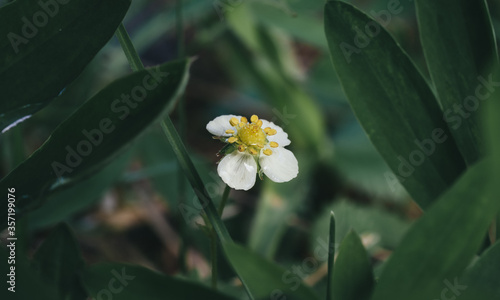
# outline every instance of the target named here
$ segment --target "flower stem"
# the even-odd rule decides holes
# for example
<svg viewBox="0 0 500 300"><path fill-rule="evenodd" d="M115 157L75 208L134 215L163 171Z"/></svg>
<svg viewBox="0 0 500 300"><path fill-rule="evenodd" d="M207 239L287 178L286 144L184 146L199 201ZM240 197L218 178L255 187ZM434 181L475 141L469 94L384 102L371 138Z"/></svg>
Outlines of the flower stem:
<svg viewBox="0 0 500 300"><path fill-rule="evenodd" d="M227 201L230 191L230 187L227 185L226 185L223 193L221 201L219 206L218 213L219 211L219 216L222 216L223 211Z"/></svg>
<svg viewBox="0 0 500 300"><path fill-rule="evenodd" d="M221 242L228 242L232 241L226 228L220 218L218 212L206 190L202 181L184 145L181 141L179 136L170 118L167 116L161 124L161 126L167 138L172 146L174 152L191 185L206 213L209 220Z"/></svg>
<svg viewBox="0 0 500 300"><path fill-rule="evenodd" d="M175 7L176 28L177 38L177 58L181 59L185 56L184 49L184 34L183 11L183 0L176 0ZM178 113L178 131L181 136L185 136L186 121L186 117L185 98L183 94L179 98L177 113ZM183 170L179 167L177 172L179 195L179 200L178 200L181 205L185 205L187 196L187 188L186 184ZM181 247L179 253L179 257L181 264L181 268L184 272L187 270L186 263L187 251L187 247ZM185 235L183 230L182 238L185 239L186 235Z"/></svg>
<svg viewBox="0 0 500 300"><path fill-rule="evenodd" d="M206 224L211 226L213 234L212 242L216 244L216 236L222 244L231 243L232 240L225 226L221 220L218 212L202 181L200 176L196 169L169 116L167 114L161 124L162 129L174 151L180 165L192 187L206 215L201 215L210 221ZM122 23L117 30L116 35L122 47L130 65L133 71L137 71L144 70L144 66L141 61L139 56L133 45L127 32ZM244 280L240 277L250 299L254 298Z"/></svg>
<svg viewBox="0 0 500 300"><path fill-rule="evenodd" d="M217 267L217 247L216 234L214 230L212 228L211 245L211 250L212 272L212 285L213 289L217 289L217 278L218 274ZM226 185L222 196L218 211L219 216L221 216L228 198L230 191L230 186Z"/></svg>
<svg viewBox="0 0 500 300"><path fill-rule="evenodd" d="M333 212L331 212L330 221L329 236L328 257L328 261L327 266L328 264L327 286L327 295L326 299L328 300L332 300L333 298L333 276L334 270L335 248L335 231L336 233L335 218Z"/></svg>
<svg viewBox="0 0 500 300"><path fill-rule="evenodd" d="M211 260L212 268L211 281L212 287L215 291L217 288L217 279L218 275L217 266L217 239L216 234L214 230L212 230L211 233L211 240L210 238L211 244Z"/></svg>
<svg viewBox="0 0 500 300"><path fill-rule="evenodd" d="M144 66L134 46L133 45L131 40L122 22L116 31L116 35L118 39L128 61L133 71L137 71L144 70Z"/></svg>

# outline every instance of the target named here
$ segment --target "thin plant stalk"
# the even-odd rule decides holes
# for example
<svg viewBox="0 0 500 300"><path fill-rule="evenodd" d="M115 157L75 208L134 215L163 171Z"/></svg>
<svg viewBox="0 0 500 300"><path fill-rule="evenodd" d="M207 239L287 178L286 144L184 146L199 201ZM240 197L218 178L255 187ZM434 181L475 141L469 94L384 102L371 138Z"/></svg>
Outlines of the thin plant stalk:
<svg viewBox="0 0 500 300"><path fill-rule="evenodd" d="M204 219L208 219L207 226L211 226L214 233L214 241L216 236L222 244L231 243L232 240L225 226L222 222L219 214L211 198L206 190L202 180L193 163L178 133L169 116L167 114L164 119L160 124L177 158L180 165L192 187L205 213L201 215ZM134 46L133 45L127 32L122 23L118 28L116 35L133 71L137 71L144 70L144 66ZM244 280L241 280L250 299L254 298Z"/></svg>
<svg viewBox="0 0 500 300"><path fill-rule="evenodd" d="M183 0L176 0L175 8L176 16L177 49L177 57L180 59L185 56L184 47L184 33L183 10ZM177 112L179 118L178 123L179 133L181 136L185 136L186 128L186 108L185 99L182 94L179 99ZM186 201L187 195L187 188L185 184L184 175L183 171L180 167L178 170L178 176L179 202L184 206ZM187 247L183 241L180 249L179 254L180 267L183 273L187 272L186 260L187 254ZM182 232L183 240L187 240L185 234L184 229Z"/></svg>

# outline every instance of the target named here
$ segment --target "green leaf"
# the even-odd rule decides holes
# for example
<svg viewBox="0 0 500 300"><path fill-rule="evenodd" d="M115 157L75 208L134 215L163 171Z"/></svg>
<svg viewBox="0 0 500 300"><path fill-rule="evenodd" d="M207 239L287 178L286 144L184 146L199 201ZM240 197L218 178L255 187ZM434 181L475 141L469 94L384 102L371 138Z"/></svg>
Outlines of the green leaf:
<svg viewBox="0 0 500 300"><path fill-rule="evenodd" d="M250 231L248 246L257 253L262 255L266 258L272 260L275 256L279 246L283 240L283 237L287 231L287 226L290 215L297 211L299 207L307 196L310 189L310 183L311 173L309 165L310 158L295 152L295 154L298 160L301 176L288 183L275 183L270 180L266 180L263 184L260 194L258 205Z"/></svg>
<svg viewBox="0 0 500 300"><path fill-rule="evenodd" d="M288 299L302 299L306 300L319 299L313 290L304 284L299 276L290 270L286 270L275 264L266 260L243 246L231 242L227 242L222 244L226 252L228 259L241 278L245 280L247 286L253 296L257 299L282 299L284 295Z"/></svg>
<svg viewBox="0 0 500 300"><path fill-rule="evenodd" d="M386 264L374 293L373 300L397 300L402 299L409 300L434 299L440 296L443 289L447 287L447 281L453 283L472 259L484 241L484 235L500 208L500 203L491 191L493 181L491 177L491 160L482 160L470 168L419 220L410 230Z"/></svg>
<svg viewBox="0 0 500 300"><path fill-rule="evenodd" d="M272 27L278 27L292 36L307 43L322 49L327 49L327 44L324 36L322 33L322 27L321 20L316 15L317 11L321 9L322 2L317 2L313 4L315 7L309 11L300 10L300 15L294 16L292 12L287 10L285 7L281 8L275 7L272 2L263 2L255 1L253 2L249 2L252 15L255 19Z"/></svg>
<svg viewBox="0 0 500 300"><path fill-rule="evenodd" d="M486 1L454 0L437 1L429 0L419 0L416 4L420 35L428 68L437 92L439 101L443 110L445 119L467 164L472 164L484 155L484 148L478 109L489 96L492 88L496 86L488 83L491 76L484 72L489 70L489 64L496 56L496 44Z"/></svg>
<svg viewBox="0 0 500 300"><path fill-rule="evenodd" d="M409 58L384 28L368 16L351 5L340 1L329 1L325 7L325 31L331 54L332 61L344 90L355 114L372 142L394 173L418 204L425 209L445 190L451 185L464 168L464 163L446 124L443 120L442 113L430 88ZM394 185L397 181L393 175L386 172L385 176L389 185Z"/></svg>
<svg viewBox="0 0 500 300"><path fill-rule="evenodd" d="M496 178L500 178L500 139L498 138L500 130L500 89L496 89L484 110L482 111L484 115L485 134L487 138L487 145L488 153L493 156L493 160L494 164L493 168L495 173ZM496 81L500 81L500 65L495 64L493 69L494 79ZM500 214L499 212L496 222L496 238L500 241Z"/></svg>
<svg viewBox="0 0 500 300"><path fill-rule="evenodd" d="M203 299L226 300L235 299L197 283L178 278L163 275L150 270L143 267L125 264L112 264L107 263L89 266L84 272L83 277L84 283L91 295L97 299L132 300L141 299L148 300L167 299L171 300L182 299Z"/></svg>
<svg viewBox="0 0 500 300"><path fill-rule="evenodd" d="M178 164L176 158L170 145L165 139L163 134L160 129L155 126L145 134L137 145L137 153L140 158L143 165L141 172L143 176L136 179L131 178L128 180L138 180L144 178L150 179L156 189L167 201L172 207L178 207L182 195L187 199L193 199L194 194L190 188L188 183L184 176L179 176ZM185 191L180 190L181 181L186 182L184 185ZM169 184L165 184L167 181Z"/></svg>
<svg viewBox="0 0 500 300"><path fill-rule="evenodd" d="M114 157L135 138L159 118L173 105L173 101L184 88L187 81L187 72L190 62L185 60L164 64L160 66L139 72L133 73L112 83L86 102L72 115L59 126L54 131L47 141L32 155L9 174L0 183L1 188L15 187L18 192L16 206L20 213L34 205L38 204L43 195L54 183L63 184L69 184L73 180L80 180L99 170ZM2 217L7 213L3 210Z"/></svg>
<svg viewBox="0 0 500 300"><path fill-rule="evenodd" d="M468 300L483 299L500 299L500 287L499 283L500 273L500 241L490 247L472 267L466 271L458 283L466 287L463 291L463 295L460 295L460 299Z"/></svg>
<svg viewBox="0 0 500 300"><path fill-rule="evenodd" d="M78 299L87 300L87 293L83 287L78 274L83 270L85 263L82 257L77 243L69 227L65 224L61 224L55 228L48 238L44 242L37 251L34 256L34 262L38 270L40 277L58 288L58 299L74 300Z"/></svg>
<svg viewBox="0 0 500 300"><path fill-rule="evenodd" d="M259 89L264 97L274 108L275 121L286 124L285 130L292 138L296 148L307 148L319 154L313 157L324 157L330 155L330 148L327 142L323 117L319 109L309 95L304 91L296 77L299 67L293 53L290 38L279 31L254 21L248 8L248 3L243 3L240 7L227 15L228 21L238 38L229 38L231 52L222 58L230 65L238 64L230 69L239 77L243 75L249 79L245 83L249 82ZM248 54L259 58L255 60L248 60Z"/></svg>
<svg viewBox="0 0 500 300"><path fill-rule="evenodd" d="M336 239L341 242L351 229L362 235L369 235L378 237L375 245L369 245L390 249L397 248L405 234L410 226L409 221L403 219L378 207L361 206L354 204L350 201L342 198L340 198L333 203L325 207L324 211L318 216L312 228L312 233L309 240L312 245L318 239L325 239L329 234L328 225L331 219L331 210L335 213Z"/></svg>
<svg viewBox="0 0 500 300"><path fill-rule="evenodd" d="M16 228L16 233L17 241L7 241L6 245L0 245L0 268L5 274L5 280L0 280L0 299L18 300L30 299L51 300L55 300L56 289L51 285L46 283L31 269L22 244L26 235L20 234L22 225L18 222ZM10 281L13 276L14 282ZM11 246L13 242L15 247ZM11 249L16 253L12 253Z"/></svg>
<svg viewBox="0 0 500 300"><path fill-rule="evenodd" d="M119 177L123 172L130 160L132 151L128 150L128 152L123 154L108 165L92 176L76 183L75 185L66 187L62 190L58 190L48 195L43 205L36 209L29 212L26 216L30 230L42 228L52 225L65 220L70 216L85 209L94 204L98 201L109 186L116 182Z"/></svg>
<svg viewBox="0 0 500 300"><path fill-rule="evenodd" d="M367 253L359 237L354 231L350 231L341 244L336 262L332 280L333 297L329 299L356 300L369 300L374 284L373 273Z"/></svg>
<svg viewBox="0 0 500 300"><path fill-rule="evenodd" d="M44 107L81 73L84 68L113 35L116 29L124 17L130 4L131 0L51 0L41 1L19 0L6 5L0 9L0 79L2 86L2 96L4 100L0 102L0 131L17 120L35 113Z"/></svg>

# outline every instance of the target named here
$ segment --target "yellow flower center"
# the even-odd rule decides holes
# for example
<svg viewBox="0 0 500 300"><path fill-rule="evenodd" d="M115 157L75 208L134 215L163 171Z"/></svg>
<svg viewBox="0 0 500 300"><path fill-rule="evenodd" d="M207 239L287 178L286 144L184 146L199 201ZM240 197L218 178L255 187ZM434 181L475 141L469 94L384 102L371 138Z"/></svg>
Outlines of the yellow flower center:
<svg viewBox="0 0 500 300"><path fill-rule="evenodd" d="M276 130L269 127L262 129L263 122L255 114L250 118L251 122L250 124L247 118L243 117L239 120L234 117L229 120L230 125L236 128L236 130L229 129L225 132L229 134L233 135L227 139L227 143L236 144L238 151L243 152L247 151L249 153L256 156L264 147L264 146L269 144L270 147L274 148L278 147L278 143L268 141L267 137L277 134ZM274 152L270 149L266 149L262 151L265 155L270 155Z"/></svg>
<svg viewBox="0 0 500 300"><path fill-rule="evenodd" d="M246 145L248 146L253 145L262 145L266 144L266 135L262 129L261 127L260 127L256 124L246 124L244 127L238 130L238 136L241 142Z"/></svg>

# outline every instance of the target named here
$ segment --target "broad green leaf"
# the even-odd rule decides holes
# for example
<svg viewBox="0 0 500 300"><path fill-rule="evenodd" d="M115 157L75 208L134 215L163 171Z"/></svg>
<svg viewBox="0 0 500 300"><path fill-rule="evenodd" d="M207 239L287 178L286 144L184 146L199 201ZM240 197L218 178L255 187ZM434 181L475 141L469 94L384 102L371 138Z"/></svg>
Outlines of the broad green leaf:
<svg viewBox="0 0 500 300"><path fill-rule="evenodd" d="M488 101L487 105L483 111L485 123L485 134L487 138L487 148L489 152L493 157L494 165L494 170L496 178L500 181L500 140L499 136L500 130L500 89L495 89L490 101ZM495 63L493 72L495 81L500 81L500 65L496 64ZM496 234L497 240L500 240L500 213L499 213L496 220Z"/></svg>
<svg viewBox="0 0 500 300"><path fill-rule="evenodd" d="M4 280L0 280L0 299L17 300L33 299L48 300L60 300L53 298L57 291L53 286L42 281L42 280L29 266L29 262L20 244L25 235L20 235L19 232L16 232L17 241L7 241L6 246L0 245L0 268L5 275ZM15 249L12 249L11 242L15 243ZM17 223L17 230L19 230L19 223ZM15 251L15 254L11 253L11 249Z"/></svg>
<svg viewBox="0 0 500 300"><path fill-rule="evenodd" d="M491 81L491 74L487 74L489 64L496 55L496 44L486 1L456 0L435 1L431 0L418 0L416 4L420 35L427 64L432 80L435 86L445 119L458 146L467 164L472 164L485 154L478 108L490 97L492 89L497 88L499 84Z"/></svg>
<svg viewBox="0 0 500 300"><path fill-rule="evenodd" d="M242 3L239 7L226 16L237 38L229 38L231 53L220 58L229 65L237 65L229 70L238 73L237 79L246 76L249 80L262 94L266 101L273 106L273 118L269 120L283 125L285 130L291 137L296 148L304 148L319 154L313 157L324 157L331 154L325 131L324 120L320 111L308 94L303 90L297 76L300 68L293 56L290 38L275 28L266 26L254 21L248 7L249 3ZM258 59L249 60L248 55L254 56Z"/></svg>
<svg viewBox="0 0 500 300"><path fill-rule="evenodd" d="M455 295L460 296L460 299L468 300L485 299L500 299L500 286L499 282L500 274L500 242L498 242L490 247L472 267L466 271L459 281L461 288L457 291L461 294L454 293ZM449 295L453 295L453 291L449 291Z"/></svg>
<svg viewBox="0 0 500 300"><path fill-rule="evenodd" d="M491 192L492 184L490 160L483 160L468 169L449 190L444 193L436 203L417 222L409 231L399 246L387 262L371 300L397 300L401 299L410 300L433 299L439 298L443 289L447 287L448 282L454 283L477 252L484 241L484 235L500 208L500 201Z"/></svg>
<svg viewBox="0 0 500 300"><path fill-rule="evenodd" d="M123 264L117 264L103 263L88 267L83 273L83 278L84 284L92 296L97 299L132 300L141 299L148 300L167 299L171 300L194 299L203 299L228 300L235 299L195 282L191 282L184 279L166 276L140 266Z"/></svg>
<svg viewBox="0 0 500 300"><path fill-rule="evenodd" d="M61 224L54 229L47 239L43 243L34 255L34 262L40 276L45 282L57 287L57 299L75 300L79 299L83 300L87 299L87 293L83 287L78 273L83 270L85 263L82 257L77 243L69 227L65 224Z"/></svg>
<svg viewBox="0 0 500 300"><path fill-rule="evenodd" d="M273 259L287 229L287 221L294 208L292 205L293 202L297 202L304 197L303 193L295 193L294 196L299 196L291 199L279 192L284 192L288 194L286 190L279 187L279 184L275 184L267 180L263 185L255 214L250 231L248 246L252 250L268 259Z"/></svg>
<svg viewBox="0 0 500 300"><path fill-rule="evenodd" d="M99 170L103 165L107 163L135 138L150 125L156 121L173 104L172 100L176 98L185 86L187 79L187 72L190 62L186 60L167 63L147 70L133 73L112 83L83 104L77 111L55 129L47 141L32 155L4 178L0 183L0 187L5 190L9 187L16 187L17 197L16 207L22 212L31 206L38 205L38 201L55 183L66 184L72 180L80 180ZM2 217L7 213L3 210Z"/></svg>
<svg viewBox="0 0 500 300"><path fill-rule="evenodd" d="M312 233L310 236L310 244L316 244L318 239L326 239L329 235L328 225L330 221L332 210L335 214L336 239L341 242L351 229L362 235L366 235L377 236L377 246L387 249L392 249L397 248L411 224L408 220L404 220L400 217L381 208L357 205L346 199L340 198L330 205L327 205L324 210L317 218L312 228Z"/></svg>
<svg viewBox="0 0 500 300"><path fill-rule="evenodd" d="M284 296L287 299L296 299L313 300L318 298L314 291L303 283L301 277L291 270L286 270L277 265L262 258L250 250L232 242L222 242L228 259L242 280L244 280L249 290L255 299L282 299ZM300 272L307 272L299 264Z"/></svg>
<svg viewBox="0 0 500 300"><path fill-rule="evenodd" d="M369 300L374 284L373 274L368 255L359 237L354 231L350 231L341 244L333 273L333 297L330 299L355 300Z"/></svg>
<svg viewBox="0 0 500 300"><path fill-rule="evenodd" d="M297 13L291 11L291 9L286 6L288 3L282 1L283 7L278 7L271 2L262 2L256 1L254 2L249 2L252 15L259 21L273 27L278 27L298 39L322 49L327 49L327 44L324 36L322 33L322 27L321 20L316 15L317 11L321 9L322 2L316 2L312 5L316 6L309 11L297 11Z"/></svg>
<svg viewBox="0 0 500 300"><path fill-rule="evenodd" d="M32 211L28 212L25 219L29 220L29 229L32 230L46 227L65 220L70 216L85 209L94 204L98 201L109 186L116 182L119 177L123 172L131 158L132 151L128 150L128 152L123 154L114 160L108 165L92 176L76 183L75 185L66 187L63 189L55 191L47 196L42 206Z"/></svg>
<svg viewBox="0 0 500 300"><path fill-rule="evenodd" d="M18 0L4 6L0 10L0 81L2 85L2 101L0 101L0 131L17 120L33 114L44 107L81 73L84 68L97 53L110 39L125 15L130 4L130 0L44 0L40 1Z"/></svg>
<svg viewBox="0 0 500 300"><path fill-rule="evenodd" d="M282 242L283 237L286 233L290 217L300 206L308 195L311 189L311 166L312 160L310 156L301 154L296 152L295 154L299 162L300 176L292 181L287 183L277 183L267 180L263 183L257 208L250 231L249 242L249 248L268 259L272 260L275 256L279 246Z"/></svg>
<svg viewBox="0 0 500 300"><path fill-rule="evenodd" d="M464 169L464 163L446 124L443 120L442 113L430 88L409 58L384 28L371 18L351 5L340 1L329 1L325 7L325 31L331 54L332 61L344 90L355 114L372 142L397 177L386 172L385 176L388 184L393 185L399 180L419 205L425 209L445 190L449 187Z"/></svg>
<svg viewBox="0 0 500 300"><path fill-rule="evenodd" d="M179 165L177 162L171 146L165 139L163 134L160 129L155 127L148 131L141 139L137 146L137 153L140 157L143 167L143 178L149 178L152 182L155 188L167 201L173 207L178 206L181 196L187 197L184 200L192 201L194 193L189 187L189 184L184 176L179 176ZM181 181L187 182L184 185L184 191L180 191ZM168 181L168 185L164 184Z"/></svg>

